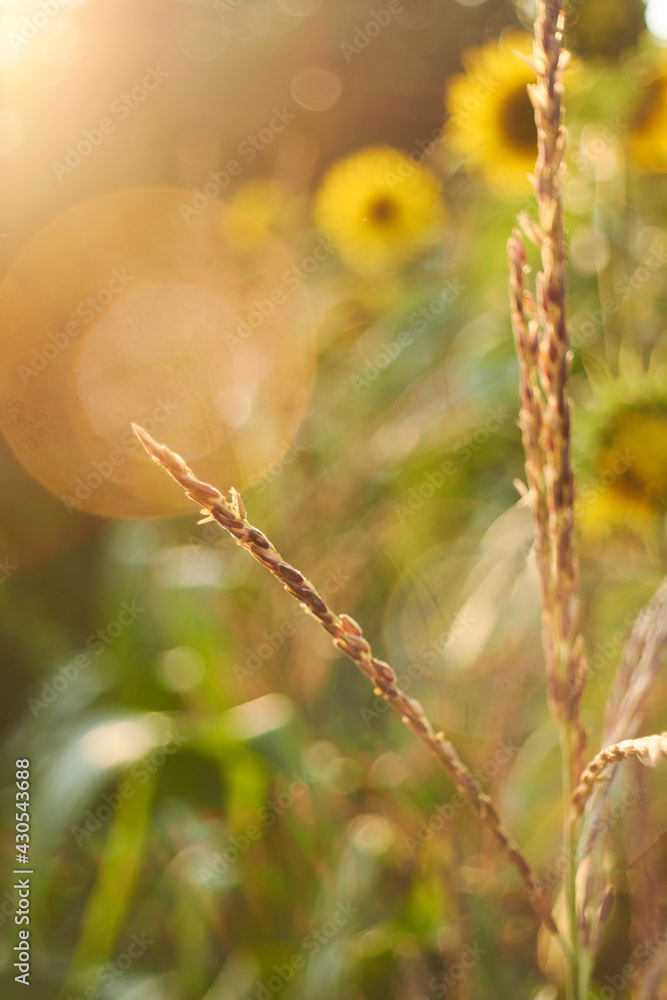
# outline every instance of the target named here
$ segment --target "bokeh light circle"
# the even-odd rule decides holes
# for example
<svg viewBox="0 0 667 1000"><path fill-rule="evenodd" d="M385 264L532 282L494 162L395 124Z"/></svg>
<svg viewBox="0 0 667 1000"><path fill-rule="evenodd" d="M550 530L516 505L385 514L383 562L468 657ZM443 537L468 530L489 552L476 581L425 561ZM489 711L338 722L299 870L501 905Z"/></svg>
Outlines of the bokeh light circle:
<svg viewBox="0 0 667 1000"><path fill-rule="evenodd" d="M529 510L514 506L496 518L481 540L475 533L468 535L461 533L455 546L449 539L420 554L405 570L394 586L385 610L384 639L388 647L405 656L427 675L453 680L457 676L463 676L482 654L493 635L518 626L513 618L516 607L531 601L536 593L529 557L532 529ZM448 517L463 524L471 512L471 502L450 498ZM480 502L476 505L480 520L491 512L491 508Z"/></svg>
<svg viewBox="0 0 667 1000"><path fill-rule="evenodd" d="M219 222L220 203L213 195L213 182L197 192L155 188L135 189L102 196L71 209L40 232L14 263L0 287L0 327L5 348L0 364L0 426L17 458L34 477L62 500L65 507L113 517L169 516L190 509L191 504L145 454L129 429L135 421L191 461L199 475L223 488L234 485L241 490L289 448L305 411L314 375L315 353L309 303L302 276L285 249L270 236L251 252L235 253L225 242Z"/></svg>
<svg viewBox="0 0 667 1000"><path fill-rule="evenodd" d="M397 22L408 29L417 30L422 30L431 26L437 19L440 13L440 7L437 0L413 0L413 3L407 8L403 8L397 11L395 15Z"/></svg>
<svg viewBox="0 0 667 1000"><path fill-rule="evenodd" d="M218 57L227 47L229 35L226 29L218 20L200 19L187 26L180 35L179 43L181 48L187 56L197 61L208 61Z"/></svg>
<svg viewBox="0 0 667 1000"><path fill-rule="evenodd" d="M267 34L268 29L266 25L262 26L256 15L257 11L254 5L241 3L241 5L225 12L222 16L222 21L230 36L242 41L253 41Z"/></svg>
<svg viewBox="0 0 667 1000"><path fill-rule="evenodd" d="M667 41L667 3L663 0L648 0L646 15L646 23L649 30L653 36L663 42Z"/></svg>
<svg viewBox="0 0 667 1000"><path fill-rule="evenodd" d="M294 99L298 104L308 110L315 111L324 111L332 107L338 100L342 92L342 83L339 77L331 71L322 67L309 67L298 72L293 78L291 84L291 92Z"/></svg>
<svg viewBox="0 0 667 1000"><path fill-rule="evenodd" d="M300 17L306 17L316 12L322 5L325 0L277 0L279 7L287 13L293 15Z"/></svg>

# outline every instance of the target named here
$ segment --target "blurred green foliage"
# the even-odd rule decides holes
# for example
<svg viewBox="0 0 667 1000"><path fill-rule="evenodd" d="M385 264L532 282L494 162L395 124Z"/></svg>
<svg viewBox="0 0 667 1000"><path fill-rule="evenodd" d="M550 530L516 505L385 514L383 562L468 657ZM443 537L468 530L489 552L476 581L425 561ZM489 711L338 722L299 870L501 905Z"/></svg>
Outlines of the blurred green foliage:
<svg viewBox="0 0 667 1000"><path fill-rule="evenodd" d="M537 927L522 891L466 808L453 805L454 790L353 669L248 556L195 514L171 521L116 522L62 513L62 505L28 479L7 449L2 456L6 551L17 566L0 586L4 673L2 972L13 989L14 760L32 760L31 996L40 1000L236 1000L274 996L328 1000L534 997L546 975L535 959ZM505 244L518 210L530 206L530 193L502 202L448 161L440 146L427 165L442 176L450 217L440 247L399 271L369 282L356 277L331 257L308 282L318 318L319 368L295 457L243 495L250 519L327 594L334 609L349 612L483 779L531 861L543 871L558 853L560 831L558 742L545 702L530 519L512 483L523 475L515 360L507 306ZM601 5L582 4L571 38L589 77L567 108L571 137L567 219L572 247L570 310L574 339L575 457L581 483L596 483L607 414L647 398L667 426L664 386L665 268L644 263L651 246L667 247L664 177L635 170L625 139L640 85L641 5L627 1L618 20L603 16L608 37L592 24ZM608 639L646 601L665 571L664 496L658 497L648 533L596 507L600 531L582 536L583 621L593 651L602 651L585 704L595 739L619 650ZM345 139L323 153L315 175L350 148L378 141L409 150L442 118L442 79L459 68L459 52L518 22L508 4L442 2L428 28L440 68L420 100L423 123L405 112L411 101L380 91L357 107L345 104ZM651 809L611 831L616 849L628 861L617 877L618 900L598 969L598 987L665 915L665 805L656 795L660 777L628 770L628 780L650 788ZM351 65L346 102L376 79L377 63L398 57L386 44ZM663 677L650 702L645 731L666 729ZM411 341L388 365L378 359L405 329ZM327 15L341 37L352 12L343 4ZM436 314L444 281L458 291ZM309 229L291 235L296 246L317 238ZM617 312L599 313L609 296L620 302ZM501 746L513 748L508 762L498 763ZM111 629L129 605L131 621Z"/></svg>

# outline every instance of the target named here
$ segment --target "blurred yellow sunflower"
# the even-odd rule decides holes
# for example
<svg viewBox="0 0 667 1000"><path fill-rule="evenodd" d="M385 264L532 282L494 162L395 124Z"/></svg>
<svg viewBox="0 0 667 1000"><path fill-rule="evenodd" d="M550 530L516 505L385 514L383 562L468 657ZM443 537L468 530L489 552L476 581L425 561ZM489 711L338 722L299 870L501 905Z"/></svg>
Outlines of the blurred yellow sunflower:
<svg viewBox="0 0 667 1000"><path fill-rule="evenodd" d="M365 275L380 275L392 270L411 259L438 240L445 215L438 179L432 173L391 147L380 146L367 148L334 164L325 177L316 197L314 216L316 224L336 244L339 256L355 272Z"/></svg>
<svg viewBox="0 0 667 1000"><path fill-rule="evenodd" d="M465 72L449 78L446 86L445 103L449 118L446 128L446 141L450 148L465 158L469 173L481 175L496 193L514 194L529 190L526 174L533 172L537 154L537 136L533 110L526 89L528 84L535 81L535 74L517 53L532 54L533 39L529 33L513 32L480 48L467 49L463 54Z"/></svg>
<svg viewBox="0 0 667 1000"><path fill-rule="evenodd" d="M584 534L598 540L620 531L629 532L647 544L655 543L667 510L667 388L649 374L631 381L621 378L609 384L601 394L598 387L598 405L591 410L588 419L588 444L588 475L581 477L576 509L579 526Z"/></svg>
<svg viewBox="0 0 667 1000"><path fill-rule="evenodd" d="M235 192L223 209L222 226L224 234L230 242L244 248L251 248L261 243L267 235L276 229L283 229L296 222L296 216L298 209L293 192L281 183L266 179L255 179L242 184Z"/></svg>
<svg viewBox="0 0 667 1000"><path fill-rule="evenodd" d="M667 172L667 53L661 52L645 81L642 98L635 110L629 125L628 136L628 143L631 154L638 165L646 170L660 173Z"/></svg>

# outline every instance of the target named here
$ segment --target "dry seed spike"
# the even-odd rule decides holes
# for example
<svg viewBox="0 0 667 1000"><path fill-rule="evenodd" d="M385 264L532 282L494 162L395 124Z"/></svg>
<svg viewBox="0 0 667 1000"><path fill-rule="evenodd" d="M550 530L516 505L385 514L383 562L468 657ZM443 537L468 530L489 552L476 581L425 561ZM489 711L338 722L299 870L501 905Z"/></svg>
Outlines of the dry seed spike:
<svg viewBox="0 0 667 1000"><path fill-rule="evenodd" d="M516 845L512 844L501 825L495 809L488 807L488 796L482 796L476 781L460 759L453 745L444 740L436 740L419 702L410 698L393 682L382 687L384 670L394 673L389 666L373 658L368 642L364 638L347 635L338 619L322 600L303 574L281 559L273 546L266 549L251 540L253 532L264 540L265 536L246 521L237 526L224 503L218 506L221 496L214 487L199 482L190 471L181 457L154 441L150 435L138 427L134 430L147 451L182 487L191 498L200 504L211 505L209 509L218 513L219 523L260 562L271 556L267 568L302 605L319 619L320 623L331 635L335 645L342 649L364 674L370 677L388 703L453 780L461 794L467 798L475 812L486 825L506 858L515 868L528 892L536 912L550 932L556 934L557 929L551 914L551 904L548 894L527 862L517 865ZM348 618L348 626L355 620Z"/></svg>
<svg viewBox="0 0 667 1000"><path fill-rule="evenodd" d="M241 519L245 520L247 515L246 509L240 493L233 487L231 487L230 492L232 500L232 504L236 512Z"/></svg>

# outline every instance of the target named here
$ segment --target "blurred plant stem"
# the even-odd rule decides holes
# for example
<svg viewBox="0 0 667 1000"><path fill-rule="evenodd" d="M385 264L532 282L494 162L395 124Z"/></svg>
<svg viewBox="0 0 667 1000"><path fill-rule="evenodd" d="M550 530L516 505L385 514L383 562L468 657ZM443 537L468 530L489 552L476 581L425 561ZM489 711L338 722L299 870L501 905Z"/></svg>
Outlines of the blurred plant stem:
<svg viewBox="0 0 667 1000"><path fill-rule="evenodd" d="M576 820L569 807L573 788L572 773L572 729L562 721L560 727L560 740L562 760L563 828L563 850L566 861L565 886L569 932L569 947L566 953L567 987L568 1000L585 1000L588 991L581 979L579 925L576 906Z"/></svg>

